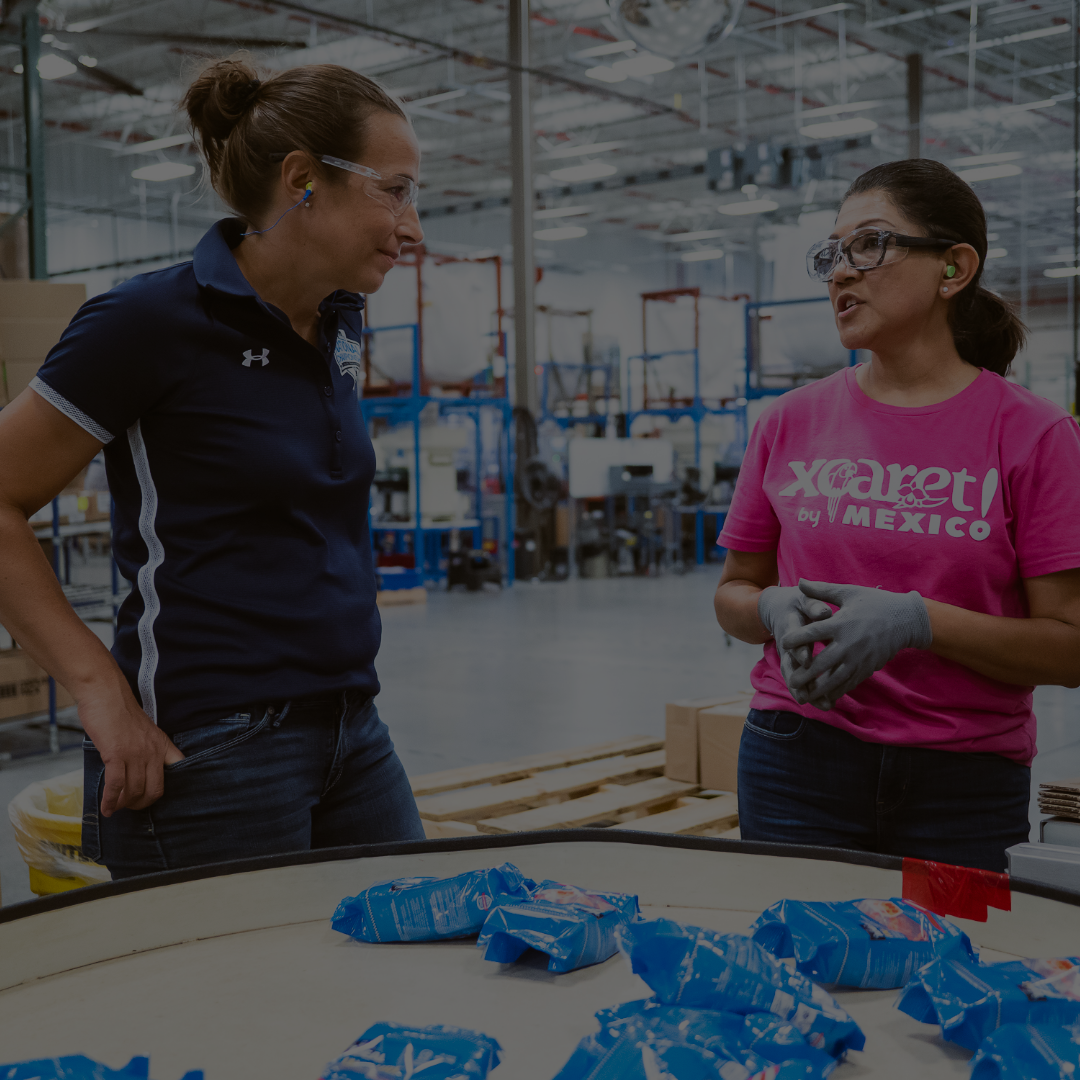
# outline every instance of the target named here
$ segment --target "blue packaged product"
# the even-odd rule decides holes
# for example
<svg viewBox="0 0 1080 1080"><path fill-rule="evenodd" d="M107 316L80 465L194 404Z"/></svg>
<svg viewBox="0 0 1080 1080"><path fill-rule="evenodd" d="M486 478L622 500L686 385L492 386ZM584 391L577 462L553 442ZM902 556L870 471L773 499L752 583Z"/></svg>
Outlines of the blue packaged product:
<svg viewBox="0 0 1080 1080"><path fill-rule="evenodd" d="M813 1047L791 1021L784 1020L770 1012L748 1014L744 1016L741 1037L742 1044L771 1062L782 1063L791 1060L805 1061L811 1068L811 1075L817 1080L824 1080L840 1062L823 1050Z"/></svg>
<svg viewBox="0 0 1080 1080"><path fill-rule="evenodd" d="M422 1074L424 1080L482 1080L500 1063L501 1047L495 1040L485 1035L465 1029L441 1025L418 1027L382 1022L367 1029L353 1045L324 1071L320 1080L400 1080Z"/></svg>
<svg viewBox="0 0 1080 1080"><path fill-rule="evenodd" d="M975 956L968 936L945 919L907 900L895 899L864 899L845 902L808 902L782 900L768 908L751 927L751 938L779 958L795 957L797 970L820 982L865 988L888 989L903 987L920 967L939 956L954 956L974 962Z"/></svg>
<svg viewBox="0 0 1080 1080"><path fill-rule="evenodd" d="M971 1080L1073 1080L1080 1075L1080 1025L1064 1026L1058 1025L1008 1024L1001 1027L982 1042L972 1063Z"/></svg>
<svg viewBox="0 0 1080 1080"><path fill-rule="evenodd" d="M822 1075L804 1061L792 1060L775 1063L742 1045L738 1038L744 1027L743 1016L663 1005L652 999L627 1003L595 1014L601 1030L581 1040L575 1052L554 1080L652 1080L656 1077L669 1076L685 1080L815 1080Z"/></svg>
<svg viewBox="0 0 1080 1080"><path fill-rule="evenodd" d="M1002 1025L1013 1023L1064 1025L1080 1021L1080 958L1069 957L1045 960L1031 959L994 964L974 964L947 958L939 958L922 968L903 991L897 1003L899 1009L919 1021L940 1024L943 1038L971 1050L977 1049L981 1041Z"/></svg>
<svg viewBox="0 0 1080 1080"><path fill-rule="evenodd" d="M73 1055L60 1057L0 1065L0 1080L149 1080L149 1058L144 1056L133 1057L121 1070L114 1070L83 1055ZM185 1074L182 1080L204 1080L203 1071L195 1070Z"/></svg>
<svg viewBox="0 0 1080 1080"><path fill-rule="evenodd" d="M638 897L618 893L594 892L546 879L523 899L504 897L489 912L476 945L485 950L483 959L503 963L513 962L531 948L549 955L549 971L563 973L604 961L617 952L616 931L638 916Z"/></svg>
<svg viewBox="0 0 1080 1080"><path fill-rule="evenodd" d="M354 897L346 897L339 904L332 917L331 928L359 940L370 942L428 941L472 936L479 933L490 908L503 897L527 898L534 883L509 862L498 867L469 872L449 878L425 877L403 878L377 883Z"/></svg>
<svg viewBox="0 0 1080 1080"><path fill-rule="evenodd" d="M620 944L631 960L633 971L642 977L663 1004L740 1013L770 1012L792 1023L811 1046L839 1059L848 1049L862 1050L866 1039L856 1023L828 993L800 972L791 972L769 952L744 935L724 934L663 919L634 923L620 930Z"/></svg>

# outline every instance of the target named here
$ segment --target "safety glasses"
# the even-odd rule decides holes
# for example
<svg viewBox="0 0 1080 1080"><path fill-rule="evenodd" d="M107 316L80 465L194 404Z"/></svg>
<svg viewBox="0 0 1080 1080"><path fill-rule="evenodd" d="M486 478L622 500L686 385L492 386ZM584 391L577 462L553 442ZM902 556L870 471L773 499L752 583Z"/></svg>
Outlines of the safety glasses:
<svg viewBox="0 0 1080 1080"><path fill-rule="evenodd" d="M396 217L400 217L410 205L416 205L419 193L419 185L410 178L398 175L387 178L367 167L332 156L320 156L320 162L351 172L364 178L364 190L367 195L387 208Z"/></svg>
<svg viewBox="0 0 1080 1080"><path fill-rule="evenodd" d="M853 270L866 271L897 263L904 259L911 248L923 248L943 250L957 245L958 241L939 238L915 237L873 228L864 228L856 230L842 238L819 241L810 248L806 256L808 275L815 281L829 282L841 259Z"/></svg>

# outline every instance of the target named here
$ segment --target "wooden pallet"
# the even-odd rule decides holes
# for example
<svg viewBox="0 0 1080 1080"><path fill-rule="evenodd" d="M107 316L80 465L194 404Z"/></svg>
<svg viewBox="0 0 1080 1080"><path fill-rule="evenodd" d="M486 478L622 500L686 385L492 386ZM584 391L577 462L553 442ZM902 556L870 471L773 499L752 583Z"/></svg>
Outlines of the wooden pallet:
<svg viewBox="0 0 1080 1080"><path fill-rule="evenodd" d="M434 773L412 779L412 787L428 838L593 826L672 834L738 837L737 796L729 793L705 793L696 785L664 777L665 756L662 739L638 736L599 745Z"/></svg>

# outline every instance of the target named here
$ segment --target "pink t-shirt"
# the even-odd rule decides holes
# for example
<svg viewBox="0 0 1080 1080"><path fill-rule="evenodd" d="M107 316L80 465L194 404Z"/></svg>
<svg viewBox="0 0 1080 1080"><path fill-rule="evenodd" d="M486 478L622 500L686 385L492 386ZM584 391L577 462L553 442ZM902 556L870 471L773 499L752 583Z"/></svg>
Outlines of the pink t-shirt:
<svg viewBox="0 0 1080 1080"><path fill-rule="evenodd" d="M1080 429L1062 409L985 369L965 390L944 402L919 409L877 403L859 388L854 367L779 397L763 414L753 430L732 505L717 543L741 552L777 551L780 585L796 585L800 578L877 587L898 592L917 590L926 598L997 616L1027 616L1023 579L1080 567ZM776 646L770 641L752 674L755 709L794 711L840 728L865 741L959 751L995 752L1028 765L1035 755L1035 732L1031 687L1004 684L925 650L905 650L826 712L794 703L782 678Z"/></svg>

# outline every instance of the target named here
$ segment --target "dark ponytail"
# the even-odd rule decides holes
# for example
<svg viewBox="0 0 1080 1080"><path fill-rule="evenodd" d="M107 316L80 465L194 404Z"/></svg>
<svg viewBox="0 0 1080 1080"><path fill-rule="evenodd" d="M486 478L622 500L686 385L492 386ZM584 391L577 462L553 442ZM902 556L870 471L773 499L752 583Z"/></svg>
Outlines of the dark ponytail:
<svg viewBox="0 0 1080 1080"><path fill-rule="evenodd" d="M883 192L907 218L918 225L927 236L939 237L971 245L979 255L979 266L974 278L950 303L950 321L957 350L962 359L975 366L1006 376L1015 356L1025 343L1027 329L1008 304L998 295L980 285L987 252L987 236L985 215L979 199L968 184L942 163L928 159L909 159L882 164L860 175L848 189L845 198L874 191Z"/></svg>
<svg viewBox="0 0 1080 1080"><path fill-rule="evenodd" d="M181 103L206 160L211 184L225 202L246 220L255 222L271 201L282 155L294 150L306 151L314 158L329 155L362 162L366 120L378 110L408 120L402 106L372 79L335 64L311 65L285 70L262 79L242 55L212 62L194 79ZM326 173L326 182L342 182L343 173L332 169Z"/></svg>

